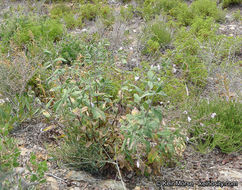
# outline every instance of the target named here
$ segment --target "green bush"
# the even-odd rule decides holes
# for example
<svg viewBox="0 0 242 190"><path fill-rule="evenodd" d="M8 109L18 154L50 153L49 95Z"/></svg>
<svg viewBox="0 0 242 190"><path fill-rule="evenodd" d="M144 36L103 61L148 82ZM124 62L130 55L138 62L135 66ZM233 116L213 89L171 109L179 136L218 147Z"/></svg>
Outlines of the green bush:
<svg viewBox="0 0 242 190"><path fill-rule="evenodd" d="M215 24L213 18L204 19L200 17L197 17L197 18L193 20L190 31L194 34L202 41L206 40L216 35L216 32L218 28L218 24L217 26L216 23Z"/></svg>
<svg viewBox="0 0 242 190"><path fill-rule="evenodd" d="M216 1L212 0L196 0L198 1L193 1L193 3L191 5L191 10L194 15L199 17L206 18L211 17L217 21L221 21L223 20L225 15L224 14L221 8L217 7Z"/></svg>
<svg viewBox="0 0 242 190"><path fill-rule="evenodd" d="M147 52L150 54L154 54L155 53L160 49L160 45L159 42L155 41L151 39L149 40L148 41L146 47L147 45L146 49L147 47Z"/></svg>
<svg viewBox="0 0 242 190"><path fill-rule="evenodd" d="M67 64L71 64L73 61L77 60L77 58L81 53L82 49L80 45L81 42L78 39L74 38L68 38L65 40L60 42L58 45L60 49L59 54L58 56L64 59L66 61L62 61Z"/></svg>
<svg viewBox="0 0 242 190"><path fill-rule="evenodd" d="M239 102L227 101L219 98L215 100L215 99L209 101L205 100L199 101L196 105L192 110L191 121L190 127L191 137L192 135L191 141L197 144L197 148L203 151L208 148L211 150L216 147L220 148L222 152L228 153L235 152L240 152L242 145L241 140L242 136L241 129L241 118L242 114L241 109L241 103Z"/></svg>
<svg viewBox="0 0 242 190"><path fill-rule="evenodd" d="M157 15L160 15L162 11L166 12L167 13L175 7L176 7L179 1L180 0L168 0L170 1L164 0L145 0L143 6L143 17L148 20L152 19L153 18Z"/></svg>
<svg viewBox="0 0 242 190"><path fill-rule="evenodd" d="M101 6L101 7L99 11L99 15L103 21L105 25L105 26L109 26L113 24L114 20L115 19L113 14L113 10L110 6L106 5L105 5Z"/></svg>
<svg viewBox="0 0 242 190"><path fill-rule="evenodd" d="M167 128L160 129L162 117L161 107L156 102L164 97L162 81L157 80L156 72L151 69L148 70L140 80L136 80L134 73L125 71L126 81L122 79L124 72L113 66L105 46L103 43L90 43L88 44L81 43L81 53L83 57L82 62L74 62L70 67L59 67L48 81L54 87L50 90L55 93L55 98L50 107L55 114L62 119L63 124L69 126L65 131L65 137L62 146L57 152L56 156L75 168L87 170L92 173L99 173L107 168L109 164L117 161L123 170L132 170L138 173L147 174L153 172L158 174L160 165L168 165L174 162L177 157L175 148L181 144L175 144L174 139L180 137L178 132L174 133ZM142 155L134 149L138 146L145 151ZM136 162L140 162L141 168L137 167ZM141 137L138 141L134 141L137 137ZM135 133L134 129L140 127ZM152 142L157 145L152 147ZM137 108L139 114L135 114Z"/></svg>
<svg viewBox="0 0 242 190"><path fill-rule="evenodd" d="M161 48L164 48L169 45L172 39L171 34L171 33L168 28L164 22L158 21L155 20L144 29L144 35L141 40L142 40L142 43L145 44L145 48L144 53L150 53L154 54L156 52Z"/></svg>
<svg viewBox="0 0 242 190"><path fill-rule="evenodd" d="M163 90L166 95L166 97L168 100L168 101L172 102L172 104L179 102L183 102L185 99L187 95L186 94L186 87L183 83L182 79L175 78L174 76L170 77L163 77L161 80L164 78L164 88Z"/></svg>
<svg viewBox="0 0 242 190"><path fill-rule="evenodd" d="M36 40L39 41L43 40L48 41L46 40L54 41L60 39L60 37L63 33L63 26L56 21L54 20L50 20L48 19L41 23L40 24L35 21L27 20L27 23L26 23L19 27L16 33L14 34L13 39L16 44L20 46L27 44L32 40Z"/></svg>
<svg viewBox="0 0 242 190"><path fill-rule="evenodd" d="M95 3L88 3L81 5L80 10L80 17L81 15L82 19L91 20L95 20L98 16L102 19L105 26L109 26L113 24L114 20L113 9L108 5L106 5L102 3L97 2Z"/></svg>
<svg viewBox="0 0 242 190"><path fill-rule="evenodd" d="M50 14L53 19L54 17L54 19L63 17L63 15L68 14L72 13L70 12L72 11L70 7L64 4L57 4L59 5L55 5L50 11Z"/></svg>
<svg viewBox="0 0 242 190"><path fill-rule="evenodd" d="M242 19L240 10L238 10L233 13L233 18L238 21L241 21Z"/></svg>
<svg viewBox="0 0 242 190"><path fill-rule="evenodd" d="M124 21L128 21L132 19L133 17L133 10L134 10L133 6L129 5L127 6L129 7L124 7L123 5L120 9L120 14L122 18Z"/></svg>
<svg viewBox="0 0 242 190"><path fill-rule="evenodd" d="M44 45L50 43L60 40L60 39L64 32L64 26L57 21L52 19L48 19L32 17L32 18L25 16L21 16L18 18L12 18L7 21L7 23L1 25L0 34L3 45L1 48L2 48L2 52L5 52L9 50L10 46L10 44L16 46L21 49L26 49L30 50Z"/></svg>
<svg viewBox="0 0 242 190"><path fill-rule="evenodd" d="M80 13L82 18L88 20L94 20L97 16L99 12L100 6L101 5L97 4L88 3L86 4L81 5L80 9Z"/></svg>
<svg viewBox="0 0 242 190"><path fill-rule="evenodd" d="M167 45L171 42L171 34L168 30L164 23L160 22L157 22L152 24L150 29L152 34L151 39L154 41L158 42L161 45L159 46L163 46L163 47Z"/></svg>
<svg viewBox="0 0 242 190"><path fill-rule="evenodd" d="M221 3L222 1L222 6L225 7L227 7L231 5L241 5L241 0L220 0Z"/></svg>
<svg viewBox="0 0 242 190"><path fill-rule="evenodd" d="M50 10L50 12L51 18L56 19L58 19L61 23L63 19L67 28L69 29L73 29L78 27L78 28L82 27L82 17L81 17L76 14L75 16L75 10L73 10L68 6L64 4L59 4L55 6Z"/></svg>
<svg viewBox="0 0 242 190"><path fill-rule="evenodd" d="M179 24L187 26L190 25L194 17L194 14L190 8L187 4L188 3L180 3L182 2L178 3L176 7L174 7L171 11L171 15L175 17L175 18L179 23Z"/></svg>

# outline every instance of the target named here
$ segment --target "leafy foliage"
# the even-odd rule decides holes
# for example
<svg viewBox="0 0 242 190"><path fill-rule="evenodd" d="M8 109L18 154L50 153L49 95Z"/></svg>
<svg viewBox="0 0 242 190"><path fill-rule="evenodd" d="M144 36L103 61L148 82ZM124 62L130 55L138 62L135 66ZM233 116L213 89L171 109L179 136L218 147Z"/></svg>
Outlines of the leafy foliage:
<svg viewBox="0 0 242 190"><path fill-rule="evenodd" d="M240 125L241 117L241 103L219 99L208 102L204 100L198 103L196 107L193 108L194 114L192 117L193 122L192 122L190 131L192 135L192 141L197 144L198 144L197 148L204 151L208 148L211 150L216 147L220 148L223 152L228 153L232 152L241 151L241 129Z"/></svg>

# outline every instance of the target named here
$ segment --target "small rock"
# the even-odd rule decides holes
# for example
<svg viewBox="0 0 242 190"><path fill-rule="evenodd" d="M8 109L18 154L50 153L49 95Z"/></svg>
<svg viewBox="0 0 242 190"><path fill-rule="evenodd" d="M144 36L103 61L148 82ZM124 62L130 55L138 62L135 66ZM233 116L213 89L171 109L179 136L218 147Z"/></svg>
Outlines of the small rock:
<svg viewBox="0 0 242 190"><path fill-rule="evenodd" d="M25 168L21 167L16 167L15 170L16 173L21 175L22 174L25 172Z"/></svg>
<svg viewBox="0 0 242 190"><path fill-rule="evenodd" d="M133 175L132 173L131 173L127 175L127 178L131 179Z"/></svg>
<svg viewBox="0 0 242 190"><path fill-rule="evenodd" d="M139 190L142 189L138 186L136 186L134 190Z"/></svg>
<svg viewBox="0 0 242 190"><path fill-rule="evenodd" d="M66 176L67 179L69 179L77 181L82 181L92 183L94 183L98 180L94 178L89 174L88 174L83 171L70 171Z"/></svg>
<svg viewBox="0 0 242 190"><path fill-rule="evenodd" d="M88 30L84 28L84 29L81 30L81 32L87 32Z"/></svg>
<svg viewBox="0 0 242 190"><path fill-rule="evenodd" d="M82 188L76 187L72 188L69 190L80 190Z"/></svg>
<svg viewBox="0 0 242 190"><path fill-rule="evenodd" d="M234 30L236 26L237 25L229 25L229 29L232 30Z"/></svg>
<svg viewBox="0 0 242 190"><path fill-rule="evenodd" d="M49 185L50 190L59 190L58 183L56 179L52 177L48 177L47 176L46 181L50 183L50 187Z"/></svg>
<svg viewBox="0 0 242 190"><path fill-rule="evenodd" d="M224 176L229 179L229 178L236 179L239 181L241 181L242 177L242 172L241 172L234 170L231 169L227 170L223 170L218 172Z"/></svg>
<svg viewBox="0 0 242 190"><path fill-rule="evenodd" d="M97 186L99 187L97 188L107 188L115 190L124 190L124 188L122 184L123 183L118 181L112 180L106 180L104 181L100 181Z"/></svg>

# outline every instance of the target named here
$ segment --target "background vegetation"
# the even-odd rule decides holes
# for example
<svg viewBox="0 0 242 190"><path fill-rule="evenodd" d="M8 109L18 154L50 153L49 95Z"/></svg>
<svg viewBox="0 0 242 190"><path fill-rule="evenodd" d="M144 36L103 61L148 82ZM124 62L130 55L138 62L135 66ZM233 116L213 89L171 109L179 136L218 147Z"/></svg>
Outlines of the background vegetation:
<svg viewBox="0 0 242 190"><path fill-rule="evenodd" d="M0 173L11 172L18 165L19 151L15 141L11 136L11 132L27 120L44 116L44 122L48 123L54 120L63 127L63 136L58 140L60 144L59 148L50 151L55 158L76 169L86 170L94 174L105 174L108 170L125 172L133 171L138 175L158 175L162 166L170 167L178 163L186 146L190 142L196 151L206 152L218 147L223 153L241 152L241 89L233 87L241 74L241 61L238 55L241 50L241 36L226 36L218 32L219 25L225 21L226 10L224 8L241 2L234 0L223 0L218 4L213 0L195 0L190 4L181 0L137 0L135 6L128 1L121 1L122 5L118 11L105 1L91 0L70 1L56 0L34 6L30 2L27 6L12 6L2 13L0 21L0 99ZM122 50L132 43L127 40L117 41L123 36L128 35L129 31L122 31L120 23L129 24L130 20L140 18L145 23L141 33L136 35L139 45L140 60L137 64L129 65L129 52ZM46 162L37 162L35 155L31 155L29 168L30 174L26 179L37 184L44 182L44 174L47 170ZM9 188L13 184L6 178L1 178L0 187ZM87 32L87 29L93 22L98 31ZM239 11L234 14L234 20L242 19ZM173 115L174 110L178 116ZM42 13L41 8L46 9Z"/></svg>

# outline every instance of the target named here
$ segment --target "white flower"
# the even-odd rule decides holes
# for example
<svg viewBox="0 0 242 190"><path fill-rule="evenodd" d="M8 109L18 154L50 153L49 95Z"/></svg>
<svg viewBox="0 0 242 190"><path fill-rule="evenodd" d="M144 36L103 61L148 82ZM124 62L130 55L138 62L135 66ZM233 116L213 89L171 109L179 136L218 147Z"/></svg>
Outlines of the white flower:
<svg viewBox="0 0 242 190"><path fill-rule="evenodd" d="M162 79L158 78L158 82L159 81Z"/></svg>
<svg viewBox="0 0 242 190"><path fill-rule="evenodd" d="M135 78L135 81L139 80L139 77L137 75Z"/></svg>
<svg viewBox="0 0 242 190"><path fill-rule="evenodd" d="M189 123L191 120L191 119L188 115L187 119Z"/></svg>
<svg viewBox="0 0 242 190"><path fill-rule="evenodd" d="M174 74L178 71L177 70L176 68L172 68L173 75Z"/></svg>
<svg viewBox="0 0 242 190"><path fill-rule="evenodd" d="M216 113L212 113L211 116L211 118L214 118L216 115Z"/></svg>
<svg viewBox="0 0 242 190"><path fill-rule="evenodd" d="M160 101L160 105L163 105L165 103L161 102Z"/></svg>
<svg viewBox="0 0 242 190"><path fill-rule="evenodd" d="M94 107L94 105L95 104L91 103L91 107Z"/></svg>
<svg viewBox="0 0 242 190"><path fill-rule="evenodd" d="M85 28L80 31L82 32L87 32L87 28L86 30Z"/></svg>
<svg viewBox="0 0 242 190"><path fill-rule="evenodd" d="M159 64L158 66L157 64L157 69L160 70L161 69Z"/></svg>
<svg viewBox="0 0 242 190"><path fill-rule="evenodd" d="M187 115L188 113L189 112L185 111L182 113Z"/></svg>
<svg viewBox="0 0 242 190"><path fill-rule="evenodd" d="M187 136L186 139L187 143L189 140L189 138Z"/></svg>
<svg viewBox="0 0 242 190"><path fill-rule="evenodd" d="M137 168L141 167L140 166L140 164L138 160L137 159L137 163L135 164L137 164Z"/></svg>
<svg viewBox="0 0 242 190"><path fill-rule="evenodd" d="M203 123L199 123L201 124L199 125L203 127L205 125Z"/></svg>

